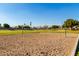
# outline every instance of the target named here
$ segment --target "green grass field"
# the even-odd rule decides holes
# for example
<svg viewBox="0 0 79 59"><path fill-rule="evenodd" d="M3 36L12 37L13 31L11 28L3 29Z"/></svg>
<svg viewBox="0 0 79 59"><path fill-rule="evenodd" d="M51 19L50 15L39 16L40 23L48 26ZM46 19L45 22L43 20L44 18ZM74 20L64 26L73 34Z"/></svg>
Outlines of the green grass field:
<svg viewBox="0 0 79 59"><path fill-rule="evenodd" d="M9 35L22 34L35 33L65 33L65 30L0 30L0 35ZM66 30L67 33L79 33L79 30Z"/></svg>

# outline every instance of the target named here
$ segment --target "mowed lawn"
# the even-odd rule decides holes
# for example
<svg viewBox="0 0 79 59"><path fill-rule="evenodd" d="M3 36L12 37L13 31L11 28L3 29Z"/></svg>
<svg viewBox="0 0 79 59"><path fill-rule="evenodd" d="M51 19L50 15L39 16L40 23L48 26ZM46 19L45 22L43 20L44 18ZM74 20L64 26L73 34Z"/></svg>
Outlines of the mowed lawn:
<svg viewBox="0 0 79 59"><path fill-rule="evenodd" d="M0 35L11 35L22 34L35 33L66 33L64 32L69 33L77 33L78 35L79 31L79 30L65 30L67 31L63 30L0 30Z"/></svg>

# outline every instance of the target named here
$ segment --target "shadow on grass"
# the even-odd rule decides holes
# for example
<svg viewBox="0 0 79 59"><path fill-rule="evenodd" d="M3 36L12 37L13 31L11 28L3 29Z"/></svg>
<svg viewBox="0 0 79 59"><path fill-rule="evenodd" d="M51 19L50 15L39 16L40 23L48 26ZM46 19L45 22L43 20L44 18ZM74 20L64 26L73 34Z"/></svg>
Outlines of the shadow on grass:
<svg viewBox="0 0 79 59"><path fill-rule="evenodd" d="M76 49L75 56L79 56L79 39L78 41L77 48Z"/></svg>

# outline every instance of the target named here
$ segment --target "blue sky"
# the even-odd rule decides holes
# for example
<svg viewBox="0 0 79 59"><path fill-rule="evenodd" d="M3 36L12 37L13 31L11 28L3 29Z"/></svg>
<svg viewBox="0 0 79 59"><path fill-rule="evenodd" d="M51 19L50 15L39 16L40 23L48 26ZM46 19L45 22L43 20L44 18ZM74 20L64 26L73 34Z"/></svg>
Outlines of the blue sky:
<svg viewBox="0 0 79 59"><path fill-rule="evenodd" d="M6 3L8 4L1 4L0 2L0 22L1 24L6 23L11 24L9 25L13 26L26 23L28 26L30 21L31 21L33 26L49 25L51 25L55 24L59 25L63 24L64 21L69 18L77 19L78 21L79 17L79 4L77 4L75 3L76 4L71 3L73 4L62 3L64 4L60 3L59 4L57 3L58 4L54 3L49 4L51 3L36 3L38 4L34 3L27 3L23 4L25 3L10 4Z"/></svg>

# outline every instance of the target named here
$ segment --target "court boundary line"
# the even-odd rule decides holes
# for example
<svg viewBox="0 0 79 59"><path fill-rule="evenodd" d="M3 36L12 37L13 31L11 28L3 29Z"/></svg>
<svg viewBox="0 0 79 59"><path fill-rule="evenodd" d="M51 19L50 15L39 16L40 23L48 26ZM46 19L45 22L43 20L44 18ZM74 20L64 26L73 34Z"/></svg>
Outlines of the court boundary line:
<svg viewBox="0 0 79 59"><path fill-rule="evenodd" d="M78 34L74 47L72 51L71 52L71 56L75 56L76 51L79 39L79 34Z"/></svg>

